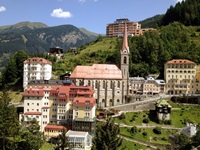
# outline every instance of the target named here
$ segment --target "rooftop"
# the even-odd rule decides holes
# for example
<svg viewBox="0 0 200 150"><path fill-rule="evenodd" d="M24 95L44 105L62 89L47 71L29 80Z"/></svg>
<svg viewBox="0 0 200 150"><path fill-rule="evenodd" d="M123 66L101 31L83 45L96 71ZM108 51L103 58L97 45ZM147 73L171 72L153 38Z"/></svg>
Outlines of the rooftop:
<svg viewBox="0 0 200 150"><path fill-rule="evenodd" d="M79 78L84 79L82 78L89 79L117 79L121 80L122 78L122 73L120 69L115 65L109 64L94 64L91 66L76 66L76 67L72 73L70 77L71 78Z"/></svg>
<svg viewBox="0 0 200 150"><path fill-rule="evenodd" d="M165 64L197 64L189 60L185 59L174 59L169 61Z"/></svg>

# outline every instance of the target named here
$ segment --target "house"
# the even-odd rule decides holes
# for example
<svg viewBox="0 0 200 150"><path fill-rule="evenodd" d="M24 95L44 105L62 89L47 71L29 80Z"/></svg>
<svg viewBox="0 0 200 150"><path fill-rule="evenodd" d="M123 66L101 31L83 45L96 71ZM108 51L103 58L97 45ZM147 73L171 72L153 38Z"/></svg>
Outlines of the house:
<svg viewBox="0 0 200 150"><path fill-rule="evenodd" d="M28 59L24 61L23 76L23 88L26 88L28 84L31 80L45 80L47 81L51 79L52 73L52 63L50 61L43 58L35 57L31 58L28 58Z"/></svg>
<svg viewBox="0 0 200 150"><path fill-rule="evenodd" d="M63 49L59 47L53 47L55 48L50 48L49 53L50 56L55 56L59 59L63 58Z"/></svg>
<svg viewBox="0 0 200 150"><path fill-rule="evenodd" d="M196 70L197 66L196 63L186 59L175 59L168 61L164 66L164 77L166 84L165 89L166 93L171 94L192 94L196 93Z"/></svg>
<svg viewBox="0 0 200 150"><path fill-rule="evenodd" d="M94 88L95 92L94 96L96 100L97 106L97 107L101 108L120 104L125 103L126 99L127 94L128 96L129 86L129 50L127 36L126 23L124 23L124 34L122 46L120 50L120 58L121 62L120 64L120 68L113 64L94 64L91 66L76 66L71 75L70 78L74 83L76 85L87 86L91 86Z"/></svg>
<svg viewBox="0 0 200 150"><path fill-rule="evenodd" d="M73 150L91 150L92 144L92 137L88 132L84 132L76 131L69 130L66 134L67 138L68 137L70 145L71 145L72 149Z"/></svg>
<svg viewBox="0 0 200 150"><path fill-rule="evenodd" d="M164 80L156 80L152 77L148 77L143 84L143 94L150 94L154 95L157 94L161 94L165 92L165 84Z"/></svg>
<svg viewBox="0 0 200 150"><path fill-rule="evenodd" d="M171 108L172 108L170 104L169 103L168 104L166 100L162 99L161 99L157 101L155 105L156 105L156 109L158 121L159 120L163 121L170 120L170 118Z"/></svg>
<svg viewBox="0 0 200 150"><path fill-rule="evenodd" d="M195 135L196 135L197 129L195 124L193 124L187 123L186 127L185 127L178 132L179 134L182 133L186 134L187 136L191 137Z"/></svg>

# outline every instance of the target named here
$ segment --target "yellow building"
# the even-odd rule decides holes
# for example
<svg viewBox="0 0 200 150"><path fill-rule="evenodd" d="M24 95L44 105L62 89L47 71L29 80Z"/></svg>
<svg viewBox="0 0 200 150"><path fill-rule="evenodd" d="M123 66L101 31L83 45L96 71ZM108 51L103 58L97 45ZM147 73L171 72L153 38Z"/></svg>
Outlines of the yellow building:
<svg viewBox="0 0 200 150"><path fill-rule="evenodd" d="M73 126L72 126L74 131L86 131L92 134L94 133L95 123L95 107L96 101L95 103L95 98L91 97L75 97L73 103Z"/></svg>
<svg viewBox="0 0 200 150"><path fill-rule="evenodd" d="M183 59L175 59L168 61L164 66L164 76L166 84L165 92L169 94L191 94L196 93L196 67L197 67L196 63L193 62L189 60Z"/></svg>

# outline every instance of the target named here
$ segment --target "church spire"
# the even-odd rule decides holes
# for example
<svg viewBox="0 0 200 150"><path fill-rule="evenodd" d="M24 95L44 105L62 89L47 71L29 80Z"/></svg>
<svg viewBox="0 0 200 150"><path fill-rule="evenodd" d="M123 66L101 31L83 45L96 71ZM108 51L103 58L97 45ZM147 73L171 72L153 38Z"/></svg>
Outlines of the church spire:
<svg viewBox="0 0 200 150"><path fill-rule="evenodd" d="M125 49L126 50L129 52L128 42L127 35L127 26L125 21L124 26L124 28L123 41L121 49L122 53Z"/></svg>

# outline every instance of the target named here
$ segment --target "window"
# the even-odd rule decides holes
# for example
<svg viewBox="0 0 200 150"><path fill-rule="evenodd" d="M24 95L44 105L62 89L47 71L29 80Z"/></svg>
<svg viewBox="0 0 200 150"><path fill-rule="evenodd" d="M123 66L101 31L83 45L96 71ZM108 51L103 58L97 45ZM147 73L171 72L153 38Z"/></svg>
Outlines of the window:
<svg viewBox="0 0 200 150"><path fill-rule="evenodd" d="M105 81L103 81L103 89L105 89L106 85Z"/></svg>
<svg viewBox="0 0 200 150"><path fill-rule="evenodd" d="M91 113L87 112L86 111L85 116L89 117L91 115L89 114Z"/></svg>
<svg viewBox="0 0 200 150"><path fill-rule="evenodd" d="M128 58L124 57L124 62L122 63L126 64L127 63L127 59Z"/></svg>
<svg viewBox="0 0 200 150"><path fill-rule="evenodd" d="M76 116L78 116L78 112L76 112Z"/></svg>
<svg viewBox="0 0 200 150"><path fill-rule="evenodd" d="M29 103L26 104L29 106Z"/></svg>
<svg viewBox="0 0 200 150"><path fill-rule="evenodd" d="M39 112L39 109L37 109L37 112Z"/></svg>
<svg viewBox="0 0 200 150"><path fill-rule="evenodd" d="M37 106L39 106L39 103L37 103Z"/></svg>
<svg viewBox="0 0 200 150"><path fill-rule="evenodd" d="M86 107L86 110L90 110L90 107Z"/></svg>
<svg viewBox="0 0 200 150"><path fill-rule="evenodd" d="M27 109L27 112L29 112L29 109Z"/></svg>
<svg viewBox="0 0 200 150"><path fill-rule="evenodd" d="M110 85L110 89L114 88L113 87L113 82L111 80Z"/></svg>
<svg viewBox="0 0 200 150"><path fill-rule="evenodd" d="M120 88L120 81L118 81L117 87Z"/></svg>

